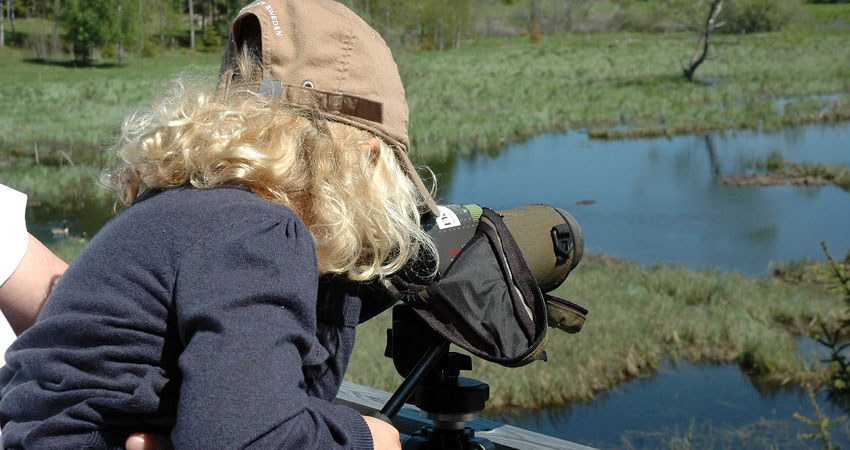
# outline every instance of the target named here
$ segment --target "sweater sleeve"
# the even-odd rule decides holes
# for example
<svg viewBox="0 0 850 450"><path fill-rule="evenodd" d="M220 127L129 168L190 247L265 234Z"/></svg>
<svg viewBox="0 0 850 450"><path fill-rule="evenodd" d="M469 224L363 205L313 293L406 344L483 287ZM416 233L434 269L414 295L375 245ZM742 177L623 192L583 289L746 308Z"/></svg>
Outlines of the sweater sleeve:
<svg viewBox="0 0 850 450"><path fill-rule="evenodd" d="M177 420L172 436L176 448L301 448L305 449L372 448L371 434L363 418L353 410L307 394L306 368L324 363L329 355L316 339L317 265L312 239L303 223L295 217L260 216L237 221L230 229L218 230L209 238L183 253L175 283L174 300L180 337L185 346L178 362L182 375Z"/></svg>

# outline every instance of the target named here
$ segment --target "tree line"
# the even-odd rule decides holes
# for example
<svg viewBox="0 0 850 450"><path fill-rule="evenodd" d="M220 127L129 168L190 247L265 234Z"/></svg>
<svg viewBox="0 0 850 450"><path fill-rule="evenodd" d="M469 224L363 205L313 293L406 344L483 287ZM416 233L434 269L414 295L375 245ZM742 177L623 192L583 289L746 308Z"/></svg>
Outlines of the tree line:
<svg viewBox="0 0 850 450"><path fill-rule="evenodd" d="M163 47L185 47L196 50L220 51L233 16L248 1L232 0L0 0L0 46L10 44L31 47L38 58L56 58L69 53L78 64L90 64L96 52L107 57L117 56L120 65L126 51L150 56ZM525 34L534 41L546 34L558 32L641 31L678 31L692 29L692 23L687 20L694 3L686 0L340 0L359 14L385 37L392 47L438 50L460 47L469 38ZM780 28L799 15L799 7L803 0L728 0L719 20L727 25L719 32L743 32L766 31ZM16 18L38 19L36 29L24 34L16 29ZM814 3L850 1L846 0L807 0Z"/></svg>
<svg viewBox="0 0 850 450"><path fill-rule="evenodd" d="M5 37L11 38L10 44L32 47L38 58L58 57L61 53L69 53L78 64L90 64L96 50L111 56L115 52L120 64L126 49L136 53L150 51L163 47L188 47L194 49L201 47L214 47L218 50L229 29L230 20L243 5L241 0L0 0L0 5L4 12L2 16L10 29L0 31L0 46L7 44ZM38 29L25 34L16 30L15 20L22 17L37 19ZM4 24L0 20L0 27L5 28Z"/></svg>

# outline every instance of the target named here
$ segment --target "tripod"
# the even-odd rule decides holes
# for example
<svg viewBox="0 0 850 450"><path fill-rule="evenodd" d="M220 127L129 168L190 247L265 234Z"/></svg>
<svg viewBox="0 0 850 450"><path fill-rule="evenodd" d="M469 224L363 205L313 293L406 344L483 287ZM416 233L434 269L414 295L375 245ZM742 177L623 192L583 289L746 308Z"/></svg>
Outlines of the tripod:
<svg viewBox="0 0 850 450"><path fill-rule="evenodd" d="M431 420L433 425L421 428L403 443L403 450L496 450L493 442L474 436L474 430L465 426L466 422L475 420L489 398L489 386L481 381L459 376L461 370L471 370L471 357L449 351L449 342L423 322L407 304L401 304L393 307L393 328L387 331L387 345L385 356L392 358L397 371L406 379L393 394L378 416L387 422L398 413L405 402L413 395L413 403L420 408L424 417Z"/></svg>

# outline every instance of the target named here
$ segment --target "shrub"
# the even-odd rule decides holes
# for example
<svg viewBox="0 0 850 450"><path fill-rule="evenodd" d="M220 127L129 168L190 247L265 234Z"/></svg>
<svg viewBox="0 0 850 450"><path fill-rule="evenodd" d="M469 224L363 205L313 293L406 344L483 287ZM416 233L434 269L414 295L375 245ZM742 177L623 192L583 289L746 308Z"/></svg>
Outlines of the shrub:
<svg viewBox="0 0 850 450"><path fill-rule="evenodd" d="M42 31L31 34L27 38L27 47L29 47L32 52L34 58L38 60L47 60L50 53L50 40L47 34Z"/></svg>
<svg viewBox="0 0 850 450"><path fill-rule="evenodd" d="M764 32L780 30L802 14L802 0L729 0L720 16L720 20L726 22L721 30L732 33L743 33Z"/></svg>
<svg viewBox="0 0 850 450"><path fill-rule="evenodd" d="M529 38L531 42L540 42L542 34L540 27L536 21L533 19L529 27Z"/></svg>
<svg viewBox="0 0 850 450"><path fill-rule="evenodd" d="M158 41L154 42L153 40L149 40L149 42L142 48L141 53L142 57L149 58L153 58L159 55L161 51L161 48Z"/></svg>
<svg viewBox="0 0 850 450"><path fill-rule="evenodd" d="M198 47L199 51L211 52L215 53L220 52L223 48L223 39L220 33L212 27L207 27L201 35L201 38Z"/></svg>

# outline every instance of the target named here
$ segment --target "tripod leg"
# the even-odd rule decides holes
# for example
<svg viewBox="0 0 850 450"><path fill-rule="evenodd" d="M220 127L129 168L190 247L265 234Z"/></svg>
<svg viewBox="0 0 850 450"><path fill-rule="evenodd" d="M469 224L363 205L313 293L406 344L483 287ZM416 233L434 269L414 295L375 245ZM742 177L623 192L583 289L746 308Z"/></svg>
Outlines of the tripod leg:
<svg viewBox="0 0 850 450"><path fill-rule="evenodd" d="M447 352L450 344L448 340L443 339L441 342L434 345L425 353L416 366L387 402L381 410L375 417L385 421L391 424L391 419L395 417L408 399L416 389L422 380Z"/></svg>

